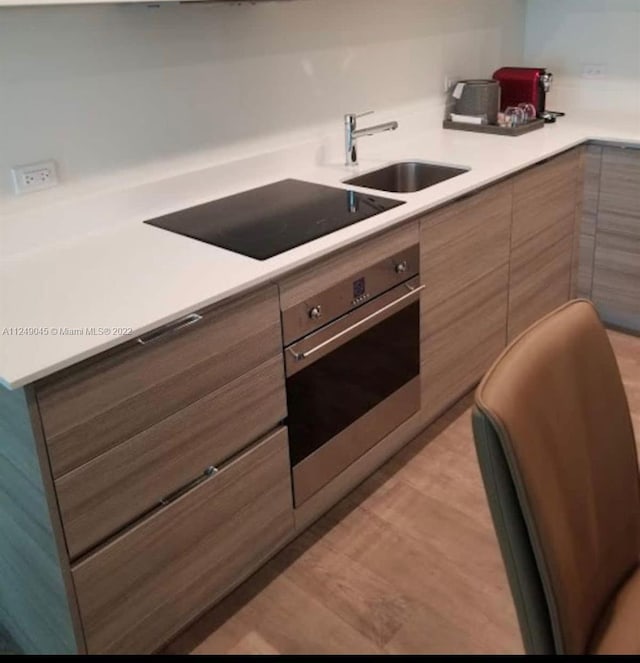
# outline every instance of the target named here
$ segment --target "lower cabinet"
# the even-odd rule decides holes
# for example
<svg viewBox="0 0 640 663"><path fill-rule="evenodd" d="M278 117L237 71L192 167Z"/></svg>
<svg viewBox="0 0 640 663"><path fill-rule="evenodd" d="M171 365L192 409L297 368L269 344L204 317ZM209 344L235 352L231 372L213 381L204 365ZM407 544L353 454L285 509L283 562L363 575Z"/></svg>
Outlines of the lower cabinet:
<svg viewBox="0 0 640 663"><path fill-rule="evenodd" d="M208 467L215 466L236 454L286 417L286 401L281 357L276 356L172 415L161 420L154 425L57 480L55 485L70 556L75 559L141 517L156 505L200 477Z"/></svg>
<svg viewBox="0 0 640 663"><path fill-rule="evenodd" d="M64 548L61 557L75 588L73 615L87 653L151 653L250 574L293 535L294 521L287 434L282 424L287 415L278 292L272 284L240 298L214 306L35 383L34 393L45 456L51 464L52 484Z"/></svg>
<svg viewBox="0 0 640 663"><path fill-rule="evenodd" d="M586 155L586 171L583 200L584 208L580 233L579 296L591 298L604 322L635 332L640 331L640 149L611 146L588 145Z"/></svg>
<svg viewBox="0 0 640 663"><path fill-rule="evenodd" d="M559 224L546 229L512 250L511 256L509 302L508 339L510 341L541 317L555 309L569 299L570 289L573 238L572 228L573 215Z"/></svg>
<svg viewBox="0 0 640 663"><path fill-rule="evenodd" d="M422 418L424 423L430 422L474 385L505 346L507 317L509 245L511 227L512 185L507 181L446 207L423 219L421 225L421 270L423 282L426 286L421 301L421 348Z"/></svg>
<svg viewBox="0 0 640 663"><path fill-rule="evenodd" d="M431 421L472 387L482 376L505 346L507 313L508 263L491 271L432 308L423 312L421 324L422 330L422 392L423 414L427 422Z"/></svg>
<svg viewBox="0 0 640 663"><path fill-rule="evenodd" d="M422 299L421 342L423 420L427 424L476 384L507 343L541 317L567 301L577 278L577 244L575 240L576 216L580 211L583 164L583 150L579 147L533 167L508 180L426 216L421 223L421 263L422 279L426 286Z"/></svg>
<svg viewBox="0 0 640 663"><path fill-rule="evenodd" d="M640 149L626 149L615 147L603 147L602 152L593 267L592 289L591 296L603 319L612 324L640 332Z"/></svg>
<svg viewBox="0 0 640 663"><path fill-rule="evenodd" d="M639 225L637 236L602 231L598 231L596 238L592 291L592 298L602 317L605 321L629 330L640 331L640 216L638 220Z"/></svg>
<svg viewBox="0 0 640 663"><path fill-rule="evenodd" d="M514 202L510 254L510 274L508 324L508 342L512 340L537 320L567 301L573 289L577 289L579 245L574 240L577 216L582 206L583 148L576 148L540 164L516 176L513 180Z"/></svg>
<svg viewBox="0 0 640 663"><path fill-rule="evenodd" d="M280 428L253 447L221 467L219 471L73 567L72 573L89 653L150 653L258 567L293 531L293 518L287 436L286 428Z"/></svg>

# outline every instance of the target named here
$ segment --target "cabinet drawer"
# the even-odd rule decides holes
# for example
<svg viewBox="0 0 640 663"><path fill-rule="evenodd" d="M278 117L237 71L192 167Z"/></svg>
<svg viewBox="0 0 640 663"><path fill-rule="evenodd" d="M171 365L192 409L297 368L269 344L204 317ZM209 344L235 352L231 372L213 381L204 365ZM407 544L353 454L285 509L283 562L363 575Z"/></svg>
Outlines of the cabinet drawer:
<svg viewBox="0 0 640 663"><path fill-rule="evenodd" d="M282 357L278 355L258 367L76 469L56 480L56 489L70 557L74 558L158 504L161 500L201 476L207 467L218 465L274 427L287 416Z"/></svg>
<svg viewBox="0 0 640 663"><path fill-rule="evenodd" d="M147 653L153 651L255 569L291 534L293 526L293 515L286 429L282 428L192 490L73 567L72 573L89 653Z"/></svg>
<svg viewBox="0 0 640 663"><path fill-rule="evenodd" d="M517 247L534 235L555 224L567 220L569 216L574 214L577 202L578 185L579 153L576 149L567 154L557 157L546 163L535 167L516 177L514 181L514 199L511 247ZM572 230L574 217L572 216L570 226Z"/></svg>
<svg viewBox="0 0 640 663"><path fill-rule="evenodd" d="M448 206L423 219L421 223L421 277L427 287L422 302L424 311L451 297L458 291L494 269L499 265L508 261L512 202L512 185L508 183L496 186L462 201Z"/></svg>
<svg viewBox="0 0 640 663"><path fill-rule="evenodd" d="M510 341L534 322L569 299L573 237L571 232L562 234L563 229L570 228L574 218L572 214L570 219L547 229L524 244L514 249L511 256L508 339Z"/></svg>
<svg viewBox="0 0 640 663"><path fill-rule="evenodd" d="M508 281L508 264L504 263L457 293L429 310L423 308L421 325L422 335L421 379L422 383L422 412L425 424L429 422L472 387L480 378L505 346L507 317Z"/></svg>
<svg viewBox="0 0 640 663"><path fill-rule="evenodd" d="M269 287L254 295L205 312L198 323L143 345L135 341L109 354L82 364L37 384L36 393L53 473L57 477L86 462L255 367L280 351L280 322L276 287Z"/></svg>

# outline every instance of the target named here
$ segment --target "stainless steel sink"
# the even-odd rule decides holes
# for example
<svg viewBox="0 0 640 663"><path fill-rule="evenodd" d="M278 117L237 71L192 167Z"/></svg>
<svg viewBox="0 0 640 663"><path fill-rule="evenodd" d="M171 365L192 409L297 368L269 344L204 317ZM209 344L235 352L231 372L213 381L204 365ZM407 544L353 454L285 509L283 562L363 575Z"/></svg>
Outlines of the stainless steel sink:
<svg viewBox="0 0 640 663"><path fill-rule="evenodd" d="M419 162L398 162L385 167L344 181L344 183L394 193L409 193L419 191L469 171L469 169L437 165Z"/></svg>

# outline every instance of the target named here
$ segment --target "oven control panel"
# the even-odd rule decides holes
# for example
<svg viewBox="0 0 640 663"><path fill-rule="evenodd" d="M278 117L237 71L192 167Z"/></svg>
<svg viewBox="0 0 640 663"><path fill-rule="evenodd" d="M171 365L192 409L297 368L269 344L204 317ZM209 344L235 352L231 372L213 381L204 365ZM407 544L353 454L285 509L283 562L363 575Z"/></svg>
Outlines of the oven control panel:
<svg viewBox="0 0 640 663"><path fill-rule="evenodd" d="M288 345L396 286L419 275L419 247L417 244L372 265L307 300L282 312L284 344Z"/></svg>
<svg viewBox="0 0 640 663"><path fill-rule="evenodd" d="M352 305L356 306L370 299L370 293L367 292L366 287L366 277L361 277L353 281L352 288L353 296Z"/></svg>
<svg viewBox="0 0 640 663"><path fill-rule="evenodd" d="M312 307L309 311L308 315L311 320L317 320L321 318L322 316L322 307L319 305Z"/></svg>

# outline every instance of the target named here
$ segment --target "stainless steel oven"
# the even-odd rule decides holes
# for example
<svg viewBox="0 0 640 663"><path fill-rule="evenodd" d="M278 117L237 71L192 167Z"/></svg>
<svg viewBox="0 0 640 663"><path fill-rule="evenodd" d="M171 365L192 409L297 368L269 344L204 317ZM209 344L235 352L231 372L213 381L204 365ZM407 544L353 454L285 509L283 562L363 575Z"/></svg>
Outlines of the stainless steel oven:
<svg viewBox="0 0 640 663"><path fill-rule="evenodd" d="M289 438L295 505L301 504L420 408L419 293L422 289L419 277L419 248L415 245L368 268L307 301L283 312Z"/></svg>

